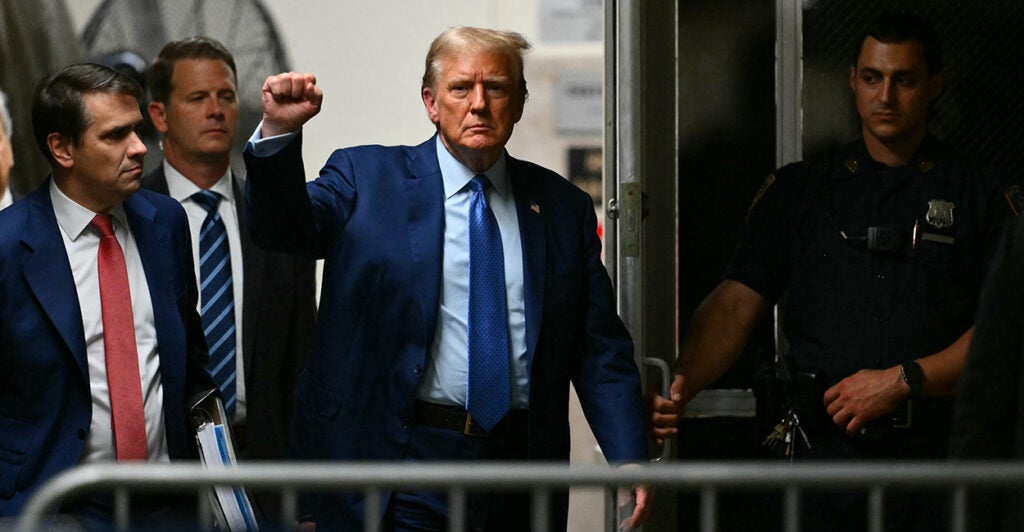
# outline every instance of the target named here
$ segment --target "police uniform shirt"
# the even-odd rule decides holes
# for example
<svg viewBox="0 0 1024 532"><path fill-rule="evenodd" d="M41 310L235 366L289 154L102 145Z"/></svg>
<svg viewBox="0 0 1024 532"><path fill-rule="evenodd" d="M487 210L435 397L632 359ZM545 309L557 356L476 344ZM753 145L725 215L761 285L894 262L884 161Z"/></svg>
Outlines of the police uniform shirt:
<svg viewBox="0 0 1024 532"><path fill-rule="evenodd" d="M799 367L821 371L830 385L862 369L884 369L944 350L971 327L980 287L1002 226L1012 213L1002 181L981 165L958 156L936 140L928 137L906 167L890 168L872 161L862 140L838 152L826 163L827 158L787 165L770 178L752 205L733 259L724 276L750 287L773 303L788 289L784 323L791 354ZM862 239L871 227L884 228L901 240L891 251L869 251Z"/></svg>

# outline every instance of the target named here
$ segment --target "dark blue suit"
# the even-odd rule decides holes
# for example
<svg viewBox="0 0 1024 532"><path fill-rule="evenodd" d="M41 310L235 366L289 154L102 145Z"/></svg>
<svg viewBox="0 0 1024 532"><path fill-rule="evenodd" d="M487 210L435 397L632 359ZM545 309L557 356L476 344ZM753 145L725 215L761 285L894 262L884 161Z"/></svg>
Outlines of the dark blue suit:
<svg viewBox="0 0 1024 532"><path fill-rule="evenodd" d="M53 476L78 464L91 423L91 398L83 324L74 281L51 202L48 181L36 191L0 213L0 516L16 516L32 492ZM187 415L188 401L197 392L215 387L206 370L207 352L196 307L197 296L186 215L176 200L141 190L123 203L141 257L153 306L159 354L167 444L171 459L196 458L195 441Z"/></svg>
<svg viewBox="0 0 1024 532"><path fill-rule="evenodd" d="M314 183L305 184L299 139L273 156L260 159L246 152L250 227L256 243L272 249L326 259L316 342L297 385L298 408L293 437L293 455L308 460L401 460L409 442L415 395L436 329L442 273L444 194L434 138L416 147L367 146L335 151ZM531 460L567 461L569 453L568 398L571 379L603 451L610 462L646 459L640 385L630 337L616 314L611 283L601 261L592 198L556 174L539 166L508 157L508 172L517 207L524 257L526 340L530 369L528 455ZM305 501L302 510L321 525L351 527L362 522L362 496L323 496ZM556 508L564 524L564 503Z"/></svg>

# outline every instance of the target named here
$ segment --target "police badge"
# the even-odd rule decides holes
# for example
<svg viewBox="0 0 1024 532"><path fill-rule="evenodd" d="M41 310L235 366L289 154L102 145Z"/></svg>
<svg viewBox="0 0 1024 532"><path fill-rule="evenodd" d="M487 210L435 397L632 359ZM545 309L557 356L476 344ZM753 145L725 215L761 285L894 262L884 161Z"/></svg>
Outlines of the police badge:
<svg viewBox="0 0 1024 532"><path fill-rule="evenodd" d="M944 229L952 226L954 222L953 212L955 205L951 202L933 199L928 201L928 210L926 216L926 222L939 229Z"/></svg>

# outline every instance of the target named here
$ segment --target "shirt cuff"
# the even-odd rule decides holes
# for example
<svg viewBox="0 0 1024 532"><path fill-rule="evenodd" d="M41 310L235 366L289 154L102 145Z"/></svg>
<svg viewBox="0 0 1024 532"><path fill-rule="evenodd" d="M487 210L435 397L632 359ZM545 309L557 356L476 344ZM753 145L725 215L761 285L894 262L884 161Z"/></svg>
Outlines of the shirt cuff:
<svg viewBox="0 0 1024 532"><path fill-rule="evenodd" d="M300 130L290 132L266 138L261 138L262 119L247 142L245 149L253 155L257 157L268 157L274 155L280 151L286 146L298 135Z"/></svg>

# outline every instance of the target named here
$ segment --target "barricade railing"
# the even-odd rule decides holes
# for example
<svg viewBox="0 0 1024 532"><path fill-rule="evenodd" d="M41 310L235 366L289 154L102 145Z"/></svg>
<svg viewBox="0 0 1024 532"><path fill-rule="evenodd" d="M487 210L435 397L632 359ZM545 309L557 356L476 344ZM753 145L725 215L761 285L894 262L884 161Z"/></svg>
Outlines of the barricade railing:
<svg viewBox="0 0 1024 532"><path fill-rule="evenodd" d="M40 530L65 499L101 491L115 492L115 523L124 530L129 526L128 506L132 492L146 494L196 491L202 523L210 522L210 510L202 491L213 485L242 485L248 488L280 490L285 527L293 523L298 492L350 491L366 493L367 530L373 529L380 511L380 492L396 488L445 490L450 496L450 531L461 531L466 509L465 495L475 490L523 490L532 492L534 532L547 532L548 492L574 487L605 488L607 523L614 523L615 494L617 487L643 484L656 488L673 488L701 493L701 531L716 531L716 504L719 491L776 490L783 494L783 528L788 531L798 531L801 491L820 489L863 489L868 495L868 523L870 531L882 531L884 492L892 488L921 488L950 490L952 530L959 532L966 529L968 490L982 488L1024 487L1024 462L850 462L836 463L716 462L665 463L643 468L611 468L597 465L571 466L559 463L514 463L494 462L410 464L406 463L309 463L285 462L277 463L242 464L233 469L214 471L197 464L119 464L82 466L63 473L40 488L28 502L18 522L18 531L30 532Z"/></svg>

